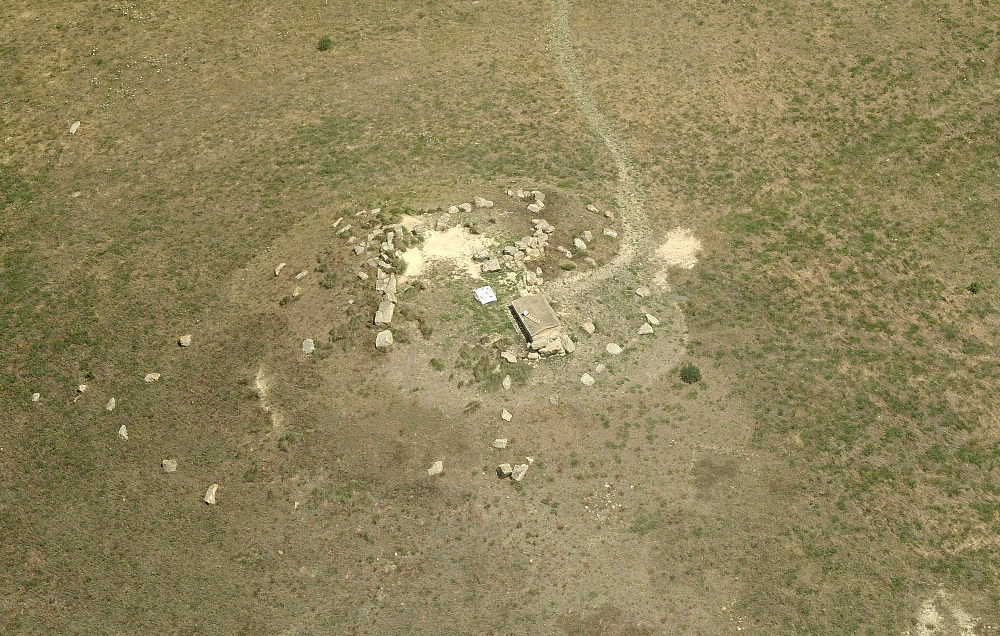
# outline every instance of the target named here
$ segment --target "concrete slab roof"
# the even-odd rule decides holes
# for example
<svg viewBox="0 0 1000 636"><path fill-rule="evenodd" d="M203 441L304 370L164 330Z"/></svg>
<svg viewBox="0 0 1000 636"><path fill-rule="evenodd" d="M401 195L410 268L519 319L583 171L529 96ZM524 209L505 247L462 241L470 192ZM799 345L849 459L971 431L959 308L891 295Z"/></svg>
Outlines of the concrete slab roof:
<svg viewBox="0 0 1000 636"><path fill-rule="evenodd" d="M542 294L530 294L516 300L510 305L510 309L523 333L529 343L551 331L557 329L560 325L558 317Z"/></svg>

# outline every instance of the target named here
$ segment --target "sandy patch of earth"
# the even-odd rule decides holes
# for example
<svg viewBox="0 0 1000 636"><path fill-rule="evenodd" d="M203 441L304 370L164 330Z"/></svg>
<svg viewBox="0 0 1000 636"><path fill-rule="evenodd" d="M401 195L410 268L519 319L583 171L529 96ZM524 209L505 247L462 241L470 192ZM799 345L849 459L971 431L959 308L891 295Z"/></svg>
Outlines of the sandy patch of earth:
<svg viewBox="0 0 1000 636"><path fill-rule="evenodd" d="M402 281L420 276L429 264L435 262L449 262L475 279L481 278L481 266L472 259L476 252L487 248L495 243L493 239L483 236L471 234L468 229L462 226L456 226L440 232L430 231L421 246L406 250L401 257L406 264L406 269Z"/></svg>
<svg viewBox="0 0 1000 636"><path fill-rule="evenodd" d="M667 265L687 269L693 268L697 261L697 255L702 249L702 243L693 233L690 229L678 227L668 232L665 242L657 249L656 256L664 261Z"/></svg>

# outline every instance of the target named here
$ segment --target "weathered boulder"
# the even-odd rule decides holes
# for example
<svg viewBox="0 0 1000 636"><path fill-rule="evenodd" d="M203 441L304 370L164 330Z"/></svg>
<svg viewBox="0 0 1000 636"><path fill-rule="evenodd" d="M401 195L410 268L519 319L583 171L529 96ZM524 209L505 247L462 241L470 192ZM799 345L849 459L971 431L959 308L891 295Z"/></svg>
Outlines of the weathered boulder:
<svg viewBox="0 0 1000 636"><path fill-rule="evenodd" d="M187 334L182 336L178 340L178 345L181 347L189 347L192 342L192 334Z"/></svg>
<svg viewBox="0 0 1000 636"><path fill-rule="evenodd" d="M643 323L641 327L639 328L637 333L640 335L649 335L654 333L653 327L648 323Z"/></svg>
<svg viewBox="0 0 1000 636"><path fill-rule="evenodd" d="M177 468L177 461L173 459L163 459L161 463L161 467L163 471L167 473L171 473L176 472Z"/></svg>
<svg viewBox="0 0 1000 636"><path fill-rule="evenodd" d="M388 300L381 301L375 314L374 321L375 326L384 329L388 328L391 324L393 317L395 306L393 303Z"/></svg>
<svg viewBox="0 0 1000 636"><path fill-rule="evenodd" d="M646 320L650 325L655 326L659 326L660 322L657 318L650 314L646 313L645 316Z"/></svg>
<svg viewBox="0 0 1000 636"><path fill-rule="evenodd" d="M607 353L611 355L618 355L622 353L623 349L616 343L609 343L606 347Z"/></svg>
<svg viewBox="0 0 1000 636"><path fill-rule="evenodd" d="M216 494L219 487L218 483L214 483L209 486L203 499L204 503L211 505L216 505Z"/></svg>
<svg viewBox="0 0 1000 636"><path fill-rule="evenodd" d="M640 286L635 291L636 295L642 298L648 297L651 293L648 287Z"/></svg>
<svg viewBox="0 0 1000 636"><path fill-rule="evenodd" d="M393 345L393 337L391 331L387 330L382 330L376 336L376 341L375 345L377 350L384 351L390 351Z"/></svg>
<svg viewBox="0 0 1000 636"><path fill-rule="evenodd" d="M481 268L482 272L487 273L499 272L501 270L501 266L500 261L495 258L489 258L488 260L482 263Z"/></svg>
<svg viewBox="0 0 1000 636"><path fill-rule="evenodd" d="M589 387L594 385L596 381L589 373L584 373L581 377L581 383L585 386Z"/></svg>
<svg viewBox="0 0 1000 636"><path fill-rule="evenodd" d="M486 199L482 197L474 197L473 200L475 207L480 208L491 208L494 206L494 202Z"/></svg>
<svg viewBox="0 0 1000 636"><path fill-rule="evenodd" d="M434 476L443 473L443 461L439 460L432 464L430 468L426 469L429 476Z"/></svg>
<svg viewBox="0 0 1000 636"><path fill-rule="evenodd" d="M285 262L281 262L275 267L274 272L275 276L279 276L284 267L286 267L287 264Z"/></svg>
<svg viewBox="0 0 1000 636"><path fill-rule="evenodd" d="M596 327L592 321L588 321L581 324L581 328L590 335L593 335L596 331Z"/></svg>
<svg viewBox="0 0 1000 636"><path fill-rule="evenodd" d="M560 340L561 338L561 343L564 350L567 354L571 354L575 352L576 345L573 341L568 334L562 334Z"/></svg>

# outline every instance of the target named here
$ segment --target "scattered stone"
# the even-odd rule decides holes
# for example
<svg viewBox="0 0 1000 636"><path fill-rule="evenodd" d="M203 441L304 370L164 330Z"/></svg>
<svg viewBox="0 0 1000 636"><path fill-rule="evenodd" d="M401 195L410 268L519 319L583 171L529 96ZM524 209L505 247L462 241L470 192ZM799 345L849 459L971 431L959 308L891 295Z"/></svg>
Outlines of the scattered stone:
<svg viewBox="0 0 1000 636"><path fill-rule="evenodd" d="M440 215L437 221L435 226L436 230L441 231L447 229L449 222L450 224L451 215L447 213Z"/></svg>
<svg viewBox="0 0 1000 636"><path fill-rule="evenodd" d="M428 468L427 472L429 476L432 476L440 474L443 472L443 461L439 460L439 461L434 462L430 468Z"/></svg>
<svg viewBox="0 0 1000 636"><path fill-rule="evenodd" d="M512 386L512 382L511 377L510 375L506 375L503 380L502 382L502 386L504 390L510 390Z"/></svg>
<svg viewBox="0 0 1000 636"><path fill-rule="evenodd" d="M122 424L118 430L118 436L121 440L126 441L129 439L126 425Z"/></svg>
<svg viewBox="0 0 1000 636"><path fill-rule="evenodd" d="M591 266L596 268L597 264L596 260L591 257L588 256L583 259L585 263Z"/></svg>
<svg viewBox="0 0 1000 636"><path fill-rule="evenodd" d="M81 394L85 392L87 390L88 386L89 385L82 384L77 387L77 392Z"/></svg>
<svg viewBox="0 0 1000 636"><path fill-rule="evenodd" d="M547 356L564 354L565 350L562 344L561 338L556 337L539 349L538 352L540 355ZM532 346L536 345L532 342Z"/></svg>
<svg viewBox="0 0 1000 636"><path fill-rule="evenodd" d="M581 383L585 386L589 387L595 385L595 379L588 373L584 373L581 377Z"/></svg>
<svg viewBox="0 0 1000 636"><path fill-rule="evenodd" d="M447 214L451 216L458 214L460 211L458 206L452 205L447 210Z"/></svg>
<svg viewBox="0 0 1000 636"><path fill-rule="evenodd" d="M40 398L40 393L36 392L32 394L31 399L32 402L39 402Z"/></svg>
<svg viewBox="0 0 1000 636"><path fill-rule="evenodd" d="M69 129L69 134L71 135L75 135L78 131L81 125L81 121L76 121L71 124L71 125Z"/></svg>
<svg viewBox="0 0 1000 636"><path fill-rule="evenodd" d="M494 206L494 202L481 197L474 197L473 202L476 208L491 208Z"/></svg>
<svg viewBox="0 0 1000 636"><path fill-rule="evenodd" d="M612 238L613 239L617 238L618 234L615 230L609 228L605 228L603 231L603 235L606 237Z"/></svg>
<svg viewBox="0 0 1000 636"><path fill-rule="evenodd" d="M422 224L418 224L420 225L415 226L413 230L413 234L417 237L421 239L425 239L429 230Z"/></svg>
<svg viewBox="0 0 1000 636"><path fill-rule="evenodd" d="M287 264L285 262L281 262L275 267L274 271L275 277L279 276L281 271L285 268Z"/></svg>
<svg viewBox="0 0 1000 636"><path fill-rule="evenodd" d="M354 253L359 256L365 251L366 247L365 243L358 243L360 244L354 246Z"/></svg>
<svg viewBox="0 0 1000 636"><path fill-rule="evenodd" d="M608 211L604 211L603 213L606 219L613 221L614 221L615 217L615 216L612 212Z"/></svg>
<svg viewBox="0 0 1000 636"><path fill-rule="evenodd" d="M116 399L112 396L106 405L105 409L107 412L111 412L115 409L116 405Z"/></svg>
<svg viewBox="0 0 1000 636"><path fill-rule="evenodd" d="M369 275L366 272L362 271L357 271L357 276L360 280L364 281L369 279Z"/></svg>
<svg viewBox="0 0 1000 636"><path fill-rule="evenodd" d="M621 354L623 350L618 344L614 343L609 343L606 347L607 353L611 355L617 355Z"/></svg>
<svg viewBox="0 0 1000 636"><path fill-rule="evenodd" d="M591 231L588 230L583 232L582 237L583 241L587 242L585 243L590 243L593 239L593 235Z"/></svg>
<svg viewBox="0 0 1000 636"><path fill-rule="evenodd" d="M501 417L504 421L509 422L512 420L512 414L508 411L506 409L502 409Z"/></svg>
<svg viewBox="0 0 1000 636"><path fill-rule="evenodd" d="M477 262L483 262L489 260L491 257L489 250L484 249L476 251L473 255L473 260Z"/></svg>
<svg viewBox="0 0 1000 636"><path fill-rule="evenodd" d="M542 208L536 203L532 203L527 206L527 210L532 213L536 214L540 212Z"/></svg>
<svg viewBox="0 0 1000 636"><path fill-rule="evenodd" d="M305 277L309 273L308 270L304 270L295 275L295 280L300 280Z"/></svg>
<svg viewBox="0 0 1000 636"><path fill-rule="evenodd" d="M292 297L294 298L298 298L301 294L302 290L301 287L297 286L293 289L292 293Z"/></svg>
<svg viewBox="0 0 1000 636"><path fill-rule="evenodd" d="M303 353L307 354L311 354L315 350L314 341L311 339L304 339L301 346Z"/></svg>
<svg viewBox="0 0 1000 636"><path fill-rule="evenodd" d="M498 478L503 479L510 477L512 473L512 466L508 463L505 463L498 465L496 470Z"/></svg>
<svg viewBox="0 0 1000 636"><path fill-rule="evenodd" d="M391 302L387 300L383 300L379 305L374 318L374 322L376 326L382 329L388 328L391 324L393 316L395 305Z"/></svg>
<svg viewBox="0 0 1000 636"><path fill-rule="evenodd" d="M156 372L147 374L144 378L144 382L149 383L155 382L161 377L161 373L154 373Z"/></svg>
<svg viewBox="0 0 1000 636"><path fill-rule="evenodd" d="M589 203L586 207L587 210L594 213L599 213L599 209L594 205Z"/></svg>
<svg viewBox="0 0 1000 636"><path fill-rule="evenodd" d="M520 482L524 477L528 469L529 465L527 464L520 464L515 466L514 466L510 476L515 481Z"/></svg>
<svg viewBox="0 0 1000 636"><path fill-rule="evenodd" d="M216 495L219 485L214 482L207 490L203 500L206 504L211 505L216 505Z"/></svg>
<svg viewBox="0 0 1000 636"><path fill-rule="evenodd" d="M648 323L643 323L643 325L639 328L638 333L640 335L649 335L654 333L653 327Z"/></svg>
<svg viewBox="0 0 1000 636"><path fill-rule="evenodd" d="M176 472L177 468L177 461L172 459L163 459L161 463L161 467L163 471L167 473L171 473Z"/></svg>
<svg viewBox="0 0 1000 636"><path fill-rule="evenodd" d="M649 297L651 293L648 287L640 286L635 290L635 294L640 297L643 298Z"/></svg>
<svg viewBox="0 0 1000 636"><path fill-rule="evenodd" d="M538 203L544 203L545 196L543 192L536 190L532 190L530 193L531 197Z"/></svg>
<svg viewBox="0 0 1000 636"><path fill-rule="evenodd" d="M189 347L192 342L192 334L187 334L182 336L178 340L178 345L181 347Z"/></svg>
<svg viewBox="0 0 1000 636"><path fill-rule="evenodd" d="M493 443L493 447L497 449L506 449L508 442L508 438L496 438Z"/></svg>
<svg viewBox="0 0 1000 636"><path fill-rule="evenodd" d="M595 373L601 374L602 373L606 372L607 368L605 364L601 363L598 363L595 367Z"/></svg>
<svg viewBox="0 0 1000 636"><path fill-rule="evenodd" d="M482 268L482 272L487 273L499 272L501 269L501 265L499 261L495 258L490 258L486 262L482 263L481 270Z"/></svg>
<svg viewBox="0 0 1000 636"><path fill-rule="evenodd" d="M390 351L393 345L393 337L391 331L387 330L382 330L376 336L376 341L375 345L377 350L384 351Z"/></svg>
<svg viewBox="0 0 1000 636"><path fill-rule="evenodd" d="M461 203L463 204L459 204L458 208L463 212L467 213L471 213L473 208L471 204L469 203Z"/></svg>
<svg viewBox="0 0 1000 636"><path fill-rule="evenodd" d="M526 356L528 360L532 361L536 361L540 359L540 354L536 352L529 352Z"/></svg>
<svg viewBox="0 0 1000 636"><path fill-rule="evenodd" d="M538 278L537 274L532 271L526 271L524 274L524 281L526 285L533 285L537 284Z"/></svg>
<svg viewBox="0 0 1000 636"><path fill-rule="evenodd" d="M570 336L566 334L562 334L560 338L562 346L566 354L570 354L575 353L576 345L570 337Z"/></svg>
<svg viewBox="0 0 1000 636"><path fill-rule="evenodd" d="M507 362L513 364L517 363L517 356L513 352L507 351L501 352L501 357Z"/></svg>
<svg viewBox="0 0 1000 636"><path fill-rule="evenodd" d="M660 322L657 318L647 313L646 315L645 313L645 318L648 323L653 326L659 326Z"/></svg>
<svg viewBox="0 0 1000 636"><path fill-rule="evenodd" d="M581 328L590 335L593 335L596 331L596 327L592 321L588 321L581 324Z"/></svg>
<svg viewBox="0 0 1000 636"><path fill-rule="evenodd" d="M550 396L549 400L550 404L554 406L558 406L559 404L559 399L557 395L552 395L554 396Z"/></svg>
<svg viewBox="0 0 1000 636"><path fill-rule="evenodd" d="M385 294L397 294L397 282L395 274L389 274L385 290Z"/></svg>
<svg viewBox="0 0 1000 636"><path fill-rule="evenodd" d="M335 236L340 236L349 230L353 226L350 224L348 224L338 230L335 234Z"/></svg>

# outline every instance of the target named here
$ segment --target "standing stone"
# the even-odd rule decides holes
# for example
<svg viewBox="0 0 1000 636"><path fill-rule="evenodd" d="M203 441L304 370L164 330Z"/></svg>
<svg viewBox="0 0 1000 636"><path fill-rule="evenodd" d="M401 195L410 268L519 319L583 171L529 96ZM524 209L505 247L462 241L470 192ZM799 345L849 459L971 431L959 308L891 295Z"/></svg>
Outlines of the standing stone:
<svg viewBox="0 0 1000 636"><path fill-rule="evenodd" d="M216 494L219 487L218 483L214 483L209 486L203 499L204 502L209 505L216 505Z"/></svg>
<svg viewBox="0 0 1000 636"><path fill-rule="evenodd" d="M512 385L511 375L506 375L503 380L502 382L502 386L504 390L510 390Z"/></svg>
<svg viewBox="0 0 1000 636"><path fill-rule="evenodd" d="M118 436L121 440L126 441L129 439L126 425L122 424L118 430Z"/></svg>
<svg viewBox="0 0 1000 636"><path fill-rule="evenodd" d="M498 478L503 479L510 477L512 473L512 466L508 463L505 463L498 465L496 470Z"/></svg>
<svg viewBox="0 0 1000 636"><path fill-rule="evenodd" d="M509 422L512 420L512 414L508 411L506 409L502 409L501 417L504 421Z"/></svg>
<svg viewBox="0 0 1000 636"><path fill-rule="evenodd" d="M192 334L187 334L182 336L178 340L178 345L181 347L189 347L192 342Z"/></svg>
<svg viewBox="0 0 1000 636"><path fill-rule="evenodd" d="M163 459L161 463L161 467L163 471L167 473L171 473L176 472L177 468L177 461L173 459Z"/></svg>
<svg viewBox="0 0 1000 636"><path fill-rule="evenodd" d="M382 329L388 328L391 324L395 307L393 303L387 300L382 300L379 305L374 318L374 322L376 326Z"/></svg>
<svg viewBox="0 0 1000 636"><path fill-rule="evenodd" d="M618 344L614 343L609 343L606 347L607 353L611 355L617 355L621 354L623 350Z"/></svg>
<svg viewBox="0 0 1000 636"><path fill-rule="evenodd" d="M576 346L570 336L566 334L562 334L560 338L562 346L564 350L567 354L571 354L576 350Z"/></svg>
<svg viewBox="0 0 1000 636"><path fill-rule="evenodd" d="M589 387L595 385L595 380L589 373L584 373L581 377L581 383L585 386Z"/></svg>
<svg viewBox="0 0 1000 636"><path fill-rule="evenodd" d="M651 293L648 287L640 286L635 291L636 295L642 298L647 298Z"/></svg>
<svg viewBox="0 0 1000 636"><path fill-rule="evenodd" d="M311 354L315 349L314 343L313 339L304 339L301 346L303 353L307 354Z"/></svg>
<svg viewBox="0 0 1000 636"><path fill-rule="evenodd" d="M111 412L115 409L116 405L116 399L112 396L106 405L105 409L107 412Z"/></svg>
<svg viewBox="0 0 1000 636"><path fill-rule="evenodd" d="M443 461L439 460L439 461L434 462L430 468L428 468L427 472L429 476L434 476L443 473Z"/></svg>
<svg viewBox="0 0 1000 636"><path fill-rule="evenodd" d="M649 335L654 333L653 327L648 323L643 323L643 325L639 328L638 333L640 335Z"/></svg>
<svg viewBox="0 0 1000 636"><path fill-rule="evenodd" d="M387 330L382 330L376 336L376 341L375 345L378 350L387 352L393 347L393 337L391 331Z"/></svg>
<svg viewBox="0 0 1000 636"><path fill-rule="evenodd" d="M40 393L36 392L34 393L33 393L31 397L31 401L36 403L39 402L40 398Z"/></svg>
<svg viewBox="0 0 1000 636"><path fill-rule="evenodd" d="M279 276L283 268L287 265L285 262L281 262L275 267L274 271L275 277Z"/></svg>

